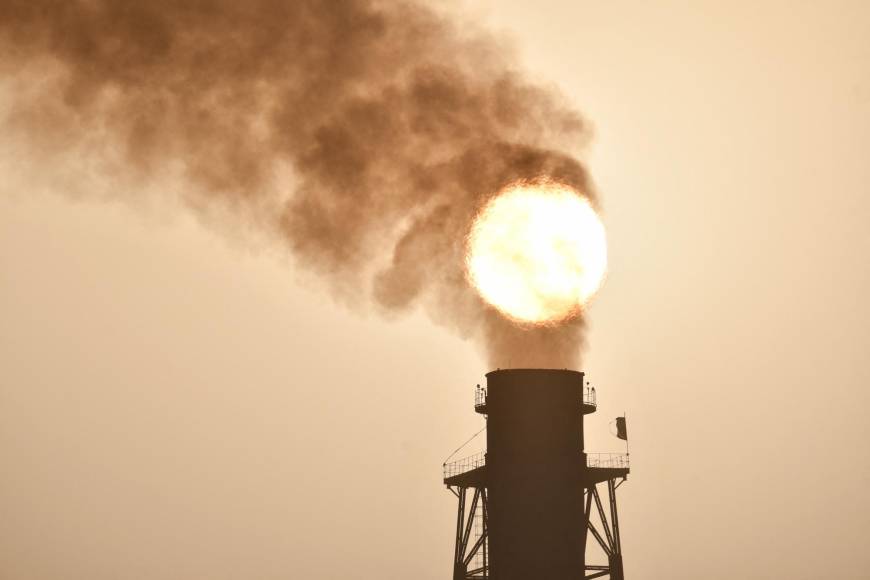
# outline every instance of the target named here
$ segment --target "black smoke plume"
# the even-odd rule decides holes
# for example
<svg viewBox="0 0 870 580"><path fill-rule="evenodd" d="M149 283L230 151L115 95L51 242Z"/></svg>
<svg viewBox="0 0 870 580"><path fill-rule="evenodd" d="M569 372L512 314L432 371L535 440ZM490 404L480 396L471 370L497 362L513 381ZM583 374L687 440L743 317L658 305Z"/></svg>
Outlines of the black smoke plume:
<svg viewBox="0 0 870 580"><path fill-rule="evenodd" d="M10 103L2 127L48 168L67 151L88 151L103 159L104 175L117 183L118 196L145 195L146 189L129 186L171 176L177 180L180 201L196 212L231 215L235 225L265 233L291 250L298 264L319 273L344 300L354 295L388 313L423 306L434 320L483 341L492 366L576 366L582 344L582 317L557 327L522 329L487 307L465 281L463 256L466 231L478 207L503 186L516 179L549 176L593 195L584 167L568 153L588 137L583 120L552 91L524 80L502 43L474 27L460 24L416 3L362 0L0 0L0 71Z"/></svg>

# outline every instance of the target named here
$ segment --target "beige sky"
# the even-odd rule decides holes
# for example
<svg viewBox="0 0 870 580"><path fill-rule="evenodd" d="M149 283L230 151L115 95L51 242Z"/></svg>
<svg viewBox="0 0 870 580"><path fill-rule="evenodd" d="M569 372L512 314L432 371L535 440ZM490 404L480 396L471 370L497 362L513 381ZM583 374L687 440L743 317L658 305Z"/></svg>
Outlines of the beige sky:
<svg viewBox="0 0 870 580"><path fill-rule="evenodd" d="M587 421L587 451L618 451L621 445L606 432L611 416L628 412L634 472L620 492L626 574L633 580L866 578L870 560L865 544L870 532L868 423L870 322L870 6L866 2L467 2L465 13L513 36L519 56L537 79L557 85L596 126L587 158L601 193L610 244L610 278L591 310L586 370L599 392L599 413ZM0 206L0 578L14 580L83 579L441 579L449 577L455 499L440 484L440 461L482 424L472 410L473 387L487 370L479 350L418 315L391 321L333 303L317 280L298 271L279 251L221 237L168 203L141 208L70 201L61 185L39 186L21 177L13 143L3 142Z"/></svg>

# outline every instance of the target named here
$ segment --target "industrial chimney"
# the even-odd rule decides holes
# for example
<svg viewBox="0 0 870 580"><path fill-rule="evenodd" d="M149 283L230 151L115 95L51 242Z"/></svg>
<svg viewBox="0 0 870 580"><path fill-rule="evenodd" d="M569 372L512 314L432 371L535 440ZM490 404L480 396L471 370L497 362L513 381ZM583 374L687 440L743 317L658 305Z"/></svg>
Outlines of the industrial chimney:
<svg viewBox="0 0 870 580"><path fill-rule="evenodd" d="M583 372L547 369L513 369L488 372L486 388L478 388L474 409L487 417L487 452L444 465L444 483L459 499L453 579L524 580L575 580L608 576L613 580L624 579L615 490L629 474L628 454L587 455L584 451L583 418L596 410L595 390L585 387ZM607 557L607 564L586 564L587 531L591 532ZM596 485L607 483L610 517L606 514ZM596 506L601 531L590 520L593 501Z"/></svg>

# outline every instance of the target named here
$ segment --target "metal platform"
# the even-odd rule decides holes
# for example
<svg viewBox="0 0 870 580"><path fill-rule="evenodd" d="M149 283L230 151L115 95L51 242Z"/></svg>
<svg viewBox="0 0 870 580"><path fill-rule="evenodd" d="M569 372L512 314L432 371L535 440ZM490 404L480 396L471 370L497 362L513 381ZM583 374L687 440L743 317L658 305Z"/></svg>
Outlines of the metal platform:
<svg viewBox="0 0 870 580"><path fill-rule="evenodd" d="M449 487L487 487L486 455L484 451L476 454L443 465L443 480L445 485ZM630 471L629 454L601 453L587 454L583 480L585 488L611 479L626 479ZM583 454L578 453L578 464Z"/></svg>
<svg viewBox="0 0 870 580"><path fill-rule="evenodd" d="M594 413L597 408L597 395L594 387L585 387L583 395L583 399L581 409L583 415ZM486 415L488 413L487 404L487 388L478 385L475 392L475 399L474 408L477 413Z"/></svg>

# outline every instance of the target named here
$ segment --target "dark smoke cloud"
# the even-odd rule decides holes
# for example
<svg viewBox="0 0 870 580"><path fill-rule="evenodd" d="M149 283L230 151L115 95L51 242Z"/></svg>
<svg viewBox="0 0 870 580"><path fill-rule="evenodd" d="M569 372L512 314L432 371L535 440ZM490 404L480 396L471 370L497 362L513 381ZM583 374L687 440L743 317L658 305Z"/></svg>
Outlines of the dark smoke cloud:
<svg viewBox="0 0 870 580"><path fill-rule="evenodd" d="M567 153L587 138L584 122L551 91L529 83L514 69L502 44L472 27L462 26L414 3L359 0L198 0L183 2L160 0L0 0L0 75L13 82L13 102L4 129L30 144L30 154L45 156L78 148L108 151L118 160L113 177L142 182L171 173L183 181L182 201L197 212L220 211L283 242L302 265L319 273L345 298L356 293L388 314L422 305L437 322L456 328L463 336L483 339L493 366L575 366L582 342L582 318L555 328L520 329L484 305L465 280L463 270L464 238L477 207L504 185L516 179L548 175L592 194L585 169Z"/></svg>

